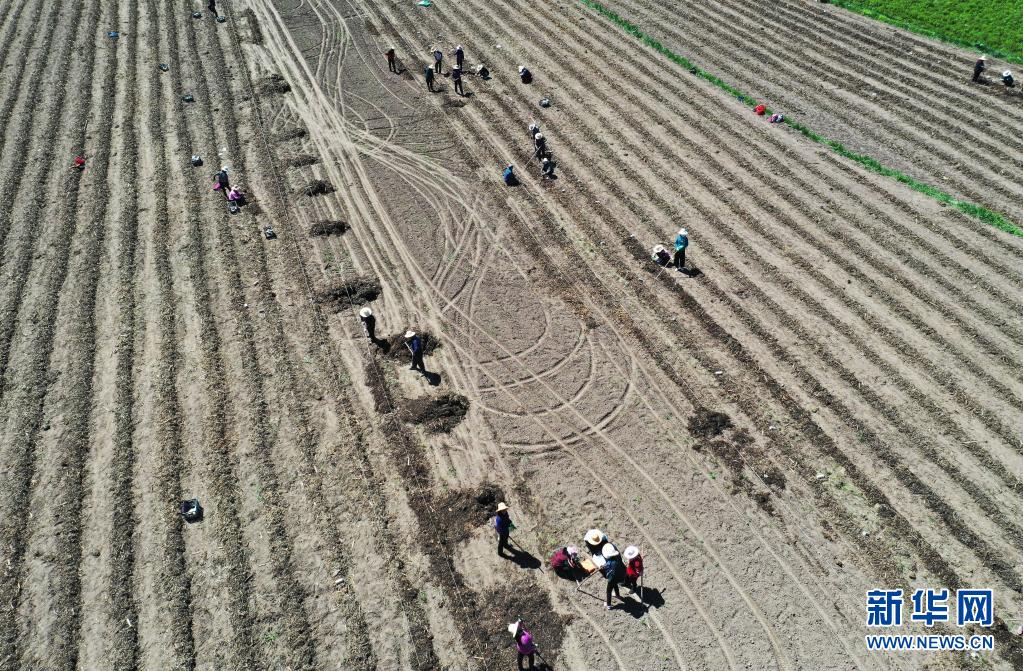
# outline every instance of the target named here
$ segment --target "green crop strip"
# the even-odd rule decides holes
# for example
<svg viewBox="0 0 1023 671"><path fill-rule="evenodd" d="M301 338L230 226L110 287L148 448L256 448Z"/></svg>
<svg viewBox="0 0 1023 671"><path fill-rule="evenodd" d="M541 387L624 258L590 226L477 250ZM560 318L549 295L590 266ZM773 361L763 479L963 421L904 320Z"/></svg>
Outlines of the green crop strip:
<svg viewBox="0 0 1023 671"><path fill-rule="evenodd" d="M1019 53L1023 40L1023 2L1001 0L828 0L833 4L855 13L925 36L998 57L1016 63L1023 63L1023 57Z"/></svg>
<svg viewBox="0 0 1023 671"><path fill-rule="evenodd" d="M955 208L968 215L1014 236L1023 238L1023 229L996 212L972 203L959 200L937 188L919 181L895 169L885 166L872 157L851 151L839 142L819 135L806 126L785 116L784 123L811 140L828 147L840 155L856 162L873 172L896 180L916 191ZM752 108L758 104L755 98L737 89L714 75L699 68L685 57L677 54L627 20L595 0L578 0L583 4L600 14L626 32L675 63L687 69L690 73L703 79L733 96L742 103ZM765 114L770 114L771 110L767 109Z"/></svg>

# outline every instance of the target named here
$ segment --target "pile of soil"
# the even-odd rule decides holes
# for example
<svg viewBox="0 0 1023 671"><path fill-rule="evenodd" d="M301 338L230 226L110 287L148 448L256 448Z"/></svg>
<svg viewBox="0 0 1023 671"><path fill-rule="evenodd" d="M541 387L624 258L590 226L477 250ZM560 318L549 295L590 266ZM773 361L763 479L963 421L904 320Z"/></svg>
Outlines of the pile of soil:
<svg viewBox="0 0 1023 671"><path fill-rule="evenodd" d="M411 353L405 343L404 332L387 337L385 349L388 357L398 360L402 362L411 363ZM418 334L423 345L423 351L424 357L430 355L441 346L439 342L431 333L419 331Z"/></svg>
<svg viewBox="0 0 1023 671"><path fill-rule="evenodd" d="M339 235L345 232L347 226L345 222L337 220L323 220L313 224L310 229L309 234L313 236L322 236Z"/></svg>
<svg viewBox="0 0 1023 671"><path fill-rule="evenodd" d="M504 491L493 484L487 483L477 488L466 490L457 490L434 499L430 516L432 528L442 530L443 541L448 547L470 538L475 531L489 522L496 512L497 504L504 499Z"/></svg>
<svg viewBox="0 0 1023 671"><path fill-rule="evenodd" d="M402 403L401 412L402 419L407 422L423 426L428 433L448 433L461 422L469 408L469 402L466 397L452 393L447 393L435 398L426 397L417 399L410 399Z"/></svg>
<svg viewBox="0 0 1023 671"><path fill-rule="evenodd" d="M381 290L379 282L375 278L359 276L329 285L319 291L316 295L316 301L337 311L353 306L358 306L372 301L379 297Z"/></svg>
<svg viewBox="0 0 1023 671"><path fill-rule="evenodd" d="M289 167L301 167L314 164L318 162L318 158L316 156L309 154L299 154L287 159L285 163Z"/></svg>
<svg viewBox="0 0 1023 671"><path fill-rule="evenodd" d="M329 181L323 180L312 180L302 189L302 193L307 196L311 196L324 195L332 193L336 190Z"/></svg>
<svg viewBox="0 0 1023 671"><path fill-rule="evenodd" d="M516 669L516 655L512 637L506 625L520 618L526 629L532 633L539 648L549 662L554 662L571 617L556 613L546 592L525 576L519 577L481 595L480 603L486 603L488 607L480 610L479 629L485 638L487 651L494 668ZM544 668L537 659L537 668Z"/></svg>
<svg viewBox="0 0 1023 671"><path fill-rule="evenodd" d="M282 94L289 93L291 89L290 85L282 75L273 72L260 83L259 87L262 93L267 94Z"/></svg>
<svg viewBox="0 0 1023 671"><path fill-rule="evenodd" d="M303 128L297 128L289 130L283 131L275 136L275 141L280 142L288 141L303 138L307 135L307 131Z"/></svg>
<svg viewBox="0 0 1023 671"><path fill-rule="evenodd" d="M733 425L730 418L727 414L721 412L713 411L700 407L696 412L689 420L687 427L689 431L694 437L703 438L712 438L718 436Z"/></svg>

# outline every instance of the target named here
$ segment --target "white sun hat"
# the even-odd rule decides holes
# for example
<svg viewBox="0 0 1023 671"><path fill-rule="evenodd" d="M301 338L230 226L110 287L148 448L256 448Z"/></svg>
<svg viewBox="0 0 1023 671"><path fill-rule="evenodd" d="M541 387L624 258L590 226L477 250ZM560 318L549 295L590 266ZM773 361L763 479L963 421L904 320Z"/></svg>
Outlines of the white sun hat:
<svg viewBox="0 0 1023 671"><path fill-rule="evenodd" d="M595 528L588 531L585 536L584 539L588 544L593 545L598 545L604 537L604 533L600 530Z"/></svg>
<svg viewBox="0 0 1023 671"><path fill-rule="evenodd" d="M368 307L364 307L360 310L359 315L364 318L368 317L372 315L372 310Z"/></svg>
<svg viewBox="0 0 1023 671"><path fill-rule="evenodd" d="M509 624L507 629L512 636L516 637L521 626L521 620L517 620L517 621Z"/></svg>
<svg viewBox="0 0 1023 671"><path fill-rule="evenodd" d="M982 55L980 58L980 60L985 61L986 59L986 55Z"/></svg>
<svg viewBox="0 0 1023 671"><path fill-rule="evenodd" d="M407 330L404 336L406 338L411 338L415 336L417 334L413 331L411 330Z"/></svg>
<svg viewBox="0 0 1023 671"><path fill-rule="evenodd" d="M625 550L623 555L625 559L630 561L636 557L640 555L639 549L635 546L628 546Z"/></svg>
<svg viewBox="0 0 1023 671"><path fill-rule="evenodd" d="M1004 77L1008 77L1012 75L1011 71L1007 70L1002 73L1003 78Z"/></svg>
<svg viewBox="0 0 1023 671"><path fill-rule="evenodd" d="M615 548L613 544L609 543L603 547L602 552L602 556L606 559L610 559L619 555L619 551Z"/></svg>
<svg viewBox="0 0 1023 671"><path fill-rule="evenodd" d="M652 252L655 254L659 253L663 251L666 251L664 246L660 244L654 246Z"/></svg>
<svg viewBox="0 0 1023 671"><path fill-rule="evenodd" d="M499 502L499 503L497 507L497 512L501 512L509 509L509 506L504 502Z"/></svg>
<svg viewBox="0 0 1023 671"><path fill-rule="evenodd" d="M525 70L525 67L521 65L519 65L518 68L518 72L521 73Z"/></svg>
<svg viewBox="0 0 1023 671"><path fill-rule="evenodd" d="M678 232L678 235L686 236L688 235L688 231L684 228L680 228Z"/></svg>

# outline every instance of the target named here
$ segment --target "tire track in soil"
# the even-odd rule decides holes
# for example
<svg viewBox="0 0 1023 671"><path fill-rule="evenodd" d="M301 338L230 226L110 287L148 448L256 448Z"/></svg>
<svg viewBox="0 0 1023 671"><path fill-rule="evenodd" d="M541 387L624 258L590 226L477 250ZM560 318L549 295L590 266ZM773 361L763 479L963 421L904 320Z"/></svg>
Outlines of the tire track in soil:
<svg viewBox="0 0 1023 671"><path fill-rule="evenodd" d="M987 513L995 516L1000 517L1004 520L1004 516L1000 514L985 496L981 495L977 495L982 505ZM1009 476L1005 470L1004 466L994 465L995 468L999 470L1011 480L1011 476ZM714 163L709 155L704 155L703 159L713 166ZM954 468L947 467L947 469L954 478L957 472ZM657 196L651 189L647 195L656 200ZM733 238L733 244L742 244L741 240ZM741 181L733 179L731 183L742 184ZM741 208L736 208L736 213L742 213ZM723 199L722 193L718 193L719 199ZM690 147L690 149L697 151L698 147ZM976 493L976 488L972 487L972 493ZM627 115L624 115L620 118L627 118ZM721 223L720 228L726 228ZM752 254L753 258L757 258L755 254ZM763 174L759 178L764 179ZM966 442L965 437L962 441ZM962 477L957 479L961 481ZM570 71L570 68L565 69ZM747 218L750 216L747 214Z"/></svg>
<svg viewBox="0 0 1023 671"><path fill-rule="evenodd" d="M810 430L814 438L816 439L815 442L819 442L825 438L820 434L818 434L819 430L812 422L807 421L805 423L809 424ZM782 399L790 401L789 410L791 412L796 412L793 408L797 407L795 403L792 403L790 398L786 395L782 395ZM932 551L929 553L924 553L930 555L930 560L933 565L934 559L937 555ZM781 386L772 386L775 394L779 394L781 390ZM872 492L869 488L868 493L878 494L880 492L875 488ZM738 346L738 343L734 343L728 342L728 344L734 346L732 347ZM814 489L820 491L819 482ZM799 418L801 416L797 413L796 413L795 417ZM812 477L809 480L812 486L813 482ZM829 442L830 444L830 439L825 442L826 446ZM875 555L875 558L878 558L879 553ZM805 413L800 407L799 410ZM741 348L738 348L740 352L742 352ZM808 430L804 428L804 432ZM805 468L803 472L805 476ZM846 532L851 531L847 529ZM802 420L800 423L804 423ZM761 374L757 376L762 376ZM919 539L919 535L917 538ZM722 333L723 335L723 328ZM763 428L766 429L766 427Z"/></svg>
<svg viewBox="0 0 1023 671"><path fill-rule="evenodd" d="M110 193L102 177L107 174L112 145L112 126L105 121L114 118L114 95L100 97L98 111L91 114L91 123L81 125L76 143L84 148L91 131L99 137L88 146L95 148L88 174L81 178L85 185L85 206L67 214L77 218L74 237L83 240L75 255L85 266L69 270L71 280L82 278L60 292L64 306L57 309L67 327L54 329L48 341L37 345L51 355L51 378L62 372L52 393L44 400L43 417L62 417L52 420L59 438L50 438L49 442L59 441L61 454L59 471L50 475L53 484L47 486L45 474L40 477L43 482L36 494L41 503L30 508L42 511L40 526L33 534L43 538L35 543L44 550L53 546L52 557L81 557L83 520L80 512L84 498L83 481L89 449L96 343L95 307L99 282L99 265L107 235L107 228L94 222L106 222ZM27 666L38 666L45 660L62 668L75 668L77 664L82 610L81 577L78 565L59 562L54 578L23 578L22 584L42 586L46 591L35 596L38 614L23 613L23 618L34 623L30 634L39 635L44 625L49 641L21 645L22 649L41 648L34 663L25 661ZM117 59L114 50L105 52L102 91L116 92ZM56 340L69 355L63 357L52 347ZM64 258L62 263L70 266L71 258ZM66 221L63 228L70 230L73 226ZM98 4L92 10L99 13Z"/></svg>
<svg viewBox="0 0 1023 671"><path fill-rule="evenodd" d="M0 501L0 540L6 557L0 578L0 594L4 594L0 617L0 660L21 659L22 650L21 631L17 615L23 587L20 581L24 568L26 541L30 536L29 516L25 514L35 489L36 448L42 421L43 403L48 385L49 349L32 348L26 354L29 360L15 371L7 368L13 333L31 330L38 341L52 335L60 290L67 271L67 263L57 263L54 273L44 277L44 287L36 288L42 294L30 328L19 319L23 308L23 289L28 280L30 258L16 258L14 300L0 318L6 326L0 369L5 371L2 388L13 391L2 396L5 434L11 438L3 454L7 472L0 486L4 496ZM48 146L41 153L32 184L44 184L45 167L52 165L58 143L54 141L66 112L63 105L69 75L72 71L71 48L82 37L81 5L77 3L72 28L62 38L64 57L55 70L58 82L50 92L54 94L52 111L42 135ZM52 255L58 259L66 258L75 229L74 217L80 188L80 173L67 174L60 171L58 198L51 202L56 223L57 248ZM20 219L30 222L34 238L47 204L44 189L39 189L27 205L27 210L18 214ZM0 226L8 227L15 214L11 207L21 180L20 174L0 214ZM82 105L75 109L76 118L67 120L70 128L83 129L91 103L91 91ZM90 78L94 57L89 57L82 66L86 79ZM93 1L90 14L94 18L93 29L98 22L97 3Z"/></svg>
<svg viewBox="0 0 1023 671"><path fill-rule="evenodd" d="M377 205L377 211L382 212L384 212L378 208L380 208L379 204L375 204ZM407 259L403 262L406 263L411 263ZM653 542L651 539L651 543L653 544ZM678 577L676 573L676 578ZM684 584L683 582L683 586L684 588Z"/></svg>
<svg viewBox="0 0 1023 671"><path fill-rule="evenodd" d="M234 236L226 225L226 217L221 217L219 231L220 249L225 255L230 274L229 285L234 296L229 303L236 307L237 319L242 325L242 357L250 388L262 390L262 380L278 380L277 373L286 372L287 382L277 396L282 404L296 398L299 385L290 372L290 358L271 375L264 371L257 357L256 332L248 312L237 307L246 300L240 281L238 254L246 255L248 246L230 243ZM298 438L300 451L305 459L302 465L302 483L312 483L313 492L306 504L306 509L313 509L323 522L316 532L331 549L329 565L342 567L346 577L349 572L347 554L335 529L339 527L336 521L326 518L326 512L313 501L323 501L321 479L314 464L315 448L313 432L301 430ZM207 45L215 54L207 62L215 72L211 78L219 82L216 96L210 97L204 78L200 77L200 90L205 100L220 100L219 107L228 110L224 131L228 151L238 159L235 164L240 174L247 174L245 160L237 130L238 124L234 113L236 103L225 72L223 48L216 36L210 37L207 30ZM347 580L337 600L344 606L347 637L345 644L348 658L372 666L373 662L366 636L365 619L357 602L351 600L351 580ZM267 311L262 322L271 321L271 333L260 339L286 343L279 310L276 301L265 301L261 310ZM271 286L265 269L265 257L253 262L260 276L259 284L264 287ZM259 391L259 417L266 417L269 407ZM259 453L268 453L271 439L263 437L264 447ZM199 50L192 34L190 47L196 54ZM269 436L269 428L264 422L260 429ZM292 407L304 413L304 409L292 403Z"/></svg>
<svg viewBox="0 0 1023 671"><path fill-rule="evenodd" d="M0 157L7 153L8 131L13 109L19 101L24 101L24 113L17 115L22 124L29 124L33 117L32 111L37 109L34 91L38 90L38 83L34 88L30 86L28 94L21 94L21 86L28 67L19 67L10 86L4 86L8 93L0 110ZM52 29L58 7L51 2L51 11L47 16L46 23L38 30L28 31L22 30L18 32L28 32L34 37L25 39L20 54L34 51L48 52L52 36ZM45 59L36 59L34 74L30 77L29 82L37 82L47 63ZM11 47L19 43L17 38L7 35L2 43L5 56ZM30 25L37 25L41 14L42 3L36 3L36 12L27 19ZM19 3L19 12L30 3ZM0 236L6 236L8 232L0 229ZM1 246L6 237L0 237ZM17 146L26 146L19 141Z"/></svg>
<svg viewBox="0 0 1023 671"><path fill-rule="evenodd" d="M410 583L401 565L397 563L387 563L387 569L400 594L406 597L398 606L406 617L416 668L423 670L437 667L437 659L432 647L432 636L427 618L414 597L417 591ZM354 409L345 390L345 381L351 378L340 363L341 358L331 351L328 326L320 308L314 302L312 315L314 323L313 355L320 360L320 369L331 371L327 378L327 386L336 401L339 417L354 422ZM289 206L290 199L281 176L278 161L269 143L258 96L255 91L247 68L242 68L242 74L253 101L257 133L266 151L256 153L263 163L276 197L270 200L276 220L294 223ZM386 506L380 495L383 489L371 471L361 431L356 431L353 425L349 425L349 434L355 458L363 478L347 484L353 490L357 482L365 487L375 515L376 534L382 538L385 545L395 546L388 528ZM304 258L294 238L292 244L285 246L289 267L301 268L306 297L313 296ZM237 63L245 63L236 27L231 25L232 46ZM306 472L306 480L314 483L314 491L321 491L319 472L314 479ZM337 521L331 521L327 528L341 528ZM370 656L365 663L373 663Z"/></svg>
<svg viewBox="0 0 1023 671"><path fill-rule="evenodd" d="M0 71L4 70L9 64L7 60L12 47L19 43L14 34L18 30L20 15L26 7L33 3L26 1L14 4L14 11L5 13L4 18L6 25L3 33L0 37ZM17 97L17 93L20 87L21 76L26 68L17 68L16 83L7 88L12 99ZM29 24L33 25L37 22L42 3L34 3L37 12L29 19ZM6 130L5 126L0 125L0 137L4 136ZM25 49L14 52L21 55ZM12 5L8 4L6 8L10 9ZM33 35L38 34L33 31ZM5 99L5 107L7 102Z"/></svg>

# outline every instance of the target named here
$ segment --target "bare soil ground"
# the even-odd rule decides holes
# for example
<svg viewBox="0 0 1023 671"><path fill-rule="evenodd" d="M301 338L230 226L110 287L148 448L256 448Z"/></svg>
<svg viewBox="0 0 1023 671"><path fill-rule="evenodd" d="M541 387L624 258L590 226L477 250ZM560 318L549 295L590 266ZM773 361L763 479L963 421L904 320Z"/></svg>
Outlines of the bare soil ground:
<svg viewBox="0 0 1023 671"><path fill-rule="evenodd" d="M893 669L1022 668L1023 504L1023 243L753 116L747 108L634 40L578 2L357 3L352 0L220 0L221 24L202 7L167 0L52 2L24 0L0 11L0 669L509 669L515 661L506 623L524 618L551 669ZM611 7L680 54L826 134L952 193L1022 220L1023 98L969 83L972 55L812 2L679 3L621 0ZM995 653L881 655L864 649L866 589L993 587L996 597ZM645 604L629 593L608 613L599 577L577 586L546 571L546 558L596 525L646 557ZM651 264L648 250L684 225L693 239L686 276ZM515 558L499 559L487 520L499 500L513 507ZM541 181L526 127L539 121L558 164L558 179ZM409 327L427 336L426 377L410 370L401 335ZM224 164L250 201L233 215L211 177ZM447 75L455 44L465 45L467 73L486 63L489 81L467 74L461 98ZM421 80L435 46L449 53L433 94ZM356 315L364 303L374 308L381 340L369 342ZM191 497L203 502L205 520L188 525L177 507ZM521 185L505 188L499 171L513 162ZM389 73L383 52L394 47L400 73ZM519 63L535 73L531 86L518 82Z"/></svg>

